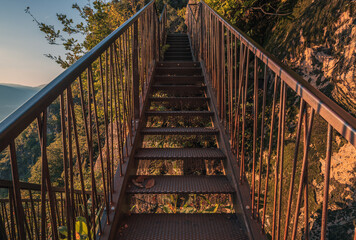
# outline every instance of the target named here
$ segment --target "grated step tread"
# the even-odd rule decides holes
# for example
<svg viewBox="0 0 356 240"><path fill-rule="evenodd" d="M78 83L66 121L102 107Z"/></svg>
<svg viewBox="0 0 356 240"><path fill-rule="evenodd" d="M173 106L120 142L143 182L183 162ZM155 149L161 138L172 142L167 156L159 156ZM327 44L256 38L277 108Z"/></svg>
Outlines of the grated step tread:
<svg viewBox="0 0 356 240"><path fill-rule="evenodd" d="M130 182L129 186L126 192L130 194L183 194L187 193L208 194L218 193L223 194L228 194L236 192L231 185L227 177L222 175L218 176L205 176L207 175L199 176L193 175L171 176L165 176L144 176L145 182L149 179L154 179L155 183L153 187L148 189L142 188L136 186ZM133 176L133 180L140 176Z"/></svg>
<svg viewBox="0 0 356 240"><path fill-rule="evenodd" d="M195 159L225 159L226 157L224 153L220 149L216 148L141 148L136 152L135 157L136 159L149 160L174 160Z"/></svg>
<svg viewBox="0 0 356 240"><path fill-rule="evenodd" d="M147 111L144 113L148 116L188 116L186 117L193 116L213 116L215 112L211 111Z"/></svg>
<svg viewBox="0 0 356 240"><path fill-rule="evenodd" d="M202 128L196 127L198 128L184 127L178 128L174 127L168 128L161 128L154 127L150 128L145 128L140 132L146 135L213 135L218 134L218 129L214 128Z"/></svg>
<svg viewBox="0 0 356 240"><path fill-rule="evenodd" d="M215 213L211 214L132 214L124 219L122 223L123 228L117 233L117 239L124 240L129 240L133 239L138 240L171 240L175 239L184 240L189 240L193 239L198 240L214 240L218 239L231 240L246 240L248 239L243 228L243 224L235 214L220 214Z"/></svg>
<svg viewBox="0 0 356 240"><path fill-rule="evenodd" d="M152 102L163 102L167 101L167 102L171 101L175 102L180 101L209 101L209 98L207 97L151 97L148 99Z"/></svg>

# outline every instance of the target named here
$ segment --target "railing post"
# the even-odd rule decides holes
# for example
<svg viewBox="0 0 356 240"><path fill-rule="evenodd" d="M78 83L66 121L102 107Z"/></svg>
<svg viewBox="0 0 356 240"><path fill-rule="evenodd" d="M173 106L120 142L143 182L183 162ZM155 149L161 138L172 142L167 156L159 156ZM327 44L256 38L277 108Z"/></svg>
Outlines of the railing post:
<svg viewBox="0 0 356 240"><path fill-rule="evenodd" d="M203 60L203 40L204 28L203 30L204 24L203 25L204 20L203 11L203 6L201 2L199 3L200 19L200 41L199 45L200 43L199 51L200 59Z"/></svg>
<svg viewBox="0 0 356 240"><path fill-rule="evenodd" d="M140 111L139 91L139 81L138 62L138 23L136 20L133 26L132 49L133 49L132 61L133 77L133 99L134 115L134 119L137 120L139 119Z"/></svg>
<svg viewBox="0 0 356 240"><path fill-rule="evenodd" d="M157 46L158 50L157 48L156 53L158 53L157 60L160 61L160 56L161 40L161 24L159 20L157 20L157 34L156 32L157 40Z"/></svg>
<svg viewBox="0 0 356 240"><path fill-rule="evenodd" d="M157 46L157 29L156 18L157 20L156 16L155 11L153 11L152 19L153 21L153 57L156 62L157 58L157 48L159 48L159 46ZM153 9L154 10L154 7Z"/></svg>
<svg viewBox="0 0 356 240"><path fill-rule="evenodd" d="M26 221L23 207L21 197L20 186L18 169L18 165L17 161L15 144L14 140L10 142L10 158L11 168L13 187L13 194L15 206L15 214L19 239L21 240L25 240L26 238L25 228L24 223Z"/></svg>

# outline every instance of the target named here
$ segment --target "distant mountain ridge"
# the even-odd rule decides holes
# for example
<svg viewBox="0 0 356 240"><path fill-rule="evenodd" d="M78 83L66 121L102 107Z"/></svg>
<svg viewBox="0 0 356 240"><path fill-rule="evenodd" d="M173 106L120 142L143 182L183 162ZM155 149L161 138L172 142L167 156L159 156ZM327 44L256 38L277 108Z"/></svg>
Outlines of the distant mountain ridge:
<svg viewBox="0 0 356 240"><path fill-rule="evenodd" d="M0 122L2 121L19 107L23 104L40 90L46 85L41 85L37 87L33 87L21 85L14 84L0 83Z"/></svg>

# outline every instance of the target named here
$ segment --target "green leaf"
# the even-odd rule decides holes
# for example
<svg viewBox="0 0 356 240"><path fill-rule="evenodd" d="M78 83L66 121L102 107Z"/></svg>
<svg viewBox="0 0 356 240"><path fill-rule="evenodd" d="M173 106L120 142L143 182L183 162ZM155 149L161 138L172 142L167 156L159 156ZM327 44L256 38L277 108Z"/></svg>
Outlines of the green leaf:
<svg viewBox="0 0 356 240"><path fill-rule="evenodd" d="M66 240L68 235L68 231L66 226L60 226L58 229L59 235L59 239L64 240Z"/></svg>
<svg viewBox="0 0 356 240"><path fill-rule="evenodd" d="M85 218L83 217L77 217L76 220L75 227L76 233L78 233L80 237L80 239L88 239L88 233L89 233Z"/></svg>

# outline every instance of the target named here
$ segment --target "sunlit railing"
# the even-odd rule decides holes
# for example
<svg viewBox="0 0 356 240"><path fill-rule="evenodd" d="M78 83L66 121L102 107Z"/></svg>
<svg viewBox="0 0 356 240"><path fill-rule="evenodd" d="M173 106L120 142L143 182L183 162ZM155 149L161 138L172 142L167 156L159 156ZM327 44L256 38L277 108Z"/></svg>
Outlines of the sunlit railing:
<svg viewBox="0 0 356 240"><path fill-rule="evenodd" d="M315 234L322 239L326 237L329 193L330 167L333 143L335 146L335 136L341 137L356 148L356 119L294 72L284 65L241 31L233 26L226 20L212 9L202 0L199 4L188 4L188 30L195 56L202 62L215 95L219 111L219 117L230 139L232 151L236 156L239 166L237 175L241 184L247 181L250 186L250 202L245 204L251 206L251 215L261 223L262 229L274 239L287 238L300 239L302 234L308 239L310 232L310 202L313 197L312 191L308 190L312 181L308 174L312 169L307 170L321 158L325 158L323 197L321 211L321 230ZM324 149L318 159L309 157L312 144ZM285 147L293 142L294 150L290 156L285 156ZM265 220L269 216L270 224ZM318 134L318 139L313 139ZM304 217L302 221L301 212ZM317 129L313 130L316 125Z"/></svg>
<svg viewBox="0 0 356 240"><path fill-rule="evenodd" d="M103 234L104 228L111 224L110 214L113 210L113 193L117 190L116 179L124 175L123 168L132 144L141 110L155 64L159 59L159 46L165 40L166 30L166 11L164 7L161 17L157 15L155 2L151 1L144 7L85 55L60 75L0 124L0 149L9 157L11 164L11 181L0 181L0 190L8 194L8 199L0 199L0 223L3 236L12 239L60 239L60 235L64 235L66 239L77 239L78 234L87 235L88 239L95 239ZM38 134L33 145L41 149L40 174L37 184L20 182L19 167L17 155L22 149L17 138L25 132L35 128ZM51 173L54 162L53 157L58 157L63 160L61 164L56 163L59 167L63 166L63 183L55 183L58 187L54 187ZM56 143L61 151L48 153L54 139L60 140ZM77 224L87 224L88 230L78 233Z"/></svg>

